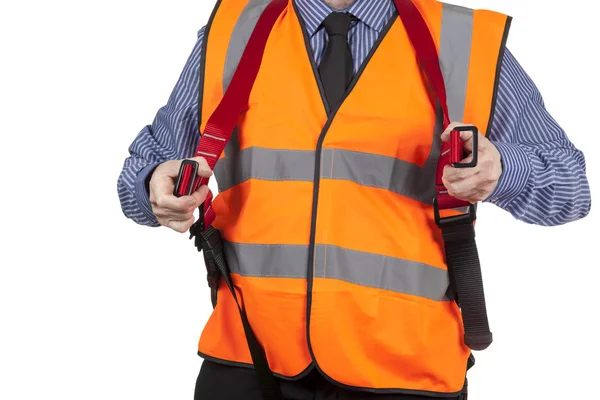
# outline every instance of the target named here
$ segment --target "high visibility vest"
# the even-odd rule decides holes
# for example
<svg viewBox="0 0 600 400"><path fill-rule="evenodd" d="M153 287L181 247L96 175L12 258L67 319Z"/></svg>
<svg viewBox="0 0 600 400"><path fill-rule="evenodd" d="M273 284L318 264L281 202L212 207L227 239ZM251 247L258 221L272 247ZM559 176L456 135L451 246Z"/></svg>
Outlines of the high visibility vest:
<svg viewBox="0 0 600 400"><path fill-rule="evenodd" d="M338 384L377 391L428 394L450 394L462 391L470 350L464 344L461 314L452 295L441 234L434 220L435 175L442 129L440 113L434 110L409 38L395 13L352 82L342 106L332 111L326 103L306 33L294 2L290 1L272 29L245 112L214 171L220 190L212 205L217 217L212 225L221 232L233 282L255 333L263 347L272 372L287 379L301 377L313 366ZM435 40L446 85L451 120L474 124L486 136L491 126L500 66L511 17L486 10L472 10L431 0L414 0ZM268 0L220 0L206 29L201 71L200 115L201 131L220 102L236 68L249 37ZM199 340L199 354L208 359L245 367L252 363L236 303L222 281L217 304Z"/></svg>

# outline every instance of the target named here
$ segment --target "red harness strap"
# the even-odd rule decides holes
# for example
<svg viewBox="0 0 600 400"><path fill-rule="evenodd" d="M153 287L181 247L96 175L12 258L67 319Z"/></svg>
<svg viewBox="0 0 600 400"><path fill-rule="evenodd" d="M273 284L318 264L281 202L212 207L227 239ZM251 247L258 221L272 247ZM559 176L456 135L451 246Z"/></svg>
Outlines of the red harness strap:
<svg viewBox="0 0 600 400"><path fill-rule="evenodd" d="M417 8L411 0L394 0L401 19L415 51L417 60L427 79L435 96L431 98L434 111L436 107L436 98L442 109L444 130L451 123L447 103L446 89L435 44L426 23ZM463 159L463 143L458 129L451 131L451 142L443 142L436 172L436 190L437 202L439 209L457 208L470 205L469 203L450 196L442 181L443 171L446 165L456 165ZM474 130L474 137L478 130L470 128L461 130ZM476 151L476 146L474 146L474 154Z"/></svg>
<svg viewBox="0 0 600 400"><path fill-rule="evenodd" d="M213 170L220 156L223 152L235 128L239 116L247 105L250 93L260 67L268 38L276 21L287 5L287 1L272 1L265 9L261 15L243 53L238 66L229 86L218 106L208 121L195 155L205 158L210 169ZM204 217L204 229L209 228L216 217L212 206L213 193L209 191L203 207ZM202 178L196 177L190 191L195 191L199 186L208 184L210 178ZM178 195L187 195L191 186L178 185L176 189ZM189 177L192 171L187 168L182 171L181 182L189 181Z"/></svg>

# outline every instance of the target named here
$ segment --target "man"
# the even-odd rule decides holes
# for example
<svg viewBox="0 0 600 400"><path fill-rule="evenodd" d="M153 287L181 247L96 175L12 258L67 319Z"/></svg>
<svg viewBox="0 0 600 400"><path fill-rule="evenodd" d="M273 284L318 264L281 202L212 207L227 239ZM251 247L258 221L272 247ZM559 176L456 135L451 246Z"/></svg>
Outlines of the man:
<svg viewBox="0 0 600 400"><path fill-rule="evenodd" d="M216 214L214 226L223 235L226 257L237 294L284 397L291 399L389 399L466 398L464 384L471 349L463 342L462 319L449 285L443 238L435 221L431 202L440 143L447 142L454 127L470 124L478 126L477 145L471 133L462 131L467 162L472 160L475 147L479 156L475 168L444 167L442 180L449 196L467 204L486 200L504 209L523 222L557 226L586 216L591 204L583 154L576 149L545 108L538 90L505 46L510 18L498 13L469 10L428 0L414 0L438 47L452 125L442 124L439 106L434 110L415 55L417 47L390 0L295 0L288 3L273 26L247 106L215 171L221 192L212 205ZM189 196L175 197L172 192L182 159L192 157L201 132L229 86L244 47L268 1L222 0L204 29L167 104L133 142L118 184L123 213L140 224L166 227L185 233L194 223L193 211L205 202L209 188L201 186ZM205 359L196 385L196 399L263 399L263 388L256 378L236 302L221 279L215 309L200 339L199 354ZM198 176L208 178L213 174L204 157L196 157ZM444 216L458 215L452 210L442 210Z"/></svg>

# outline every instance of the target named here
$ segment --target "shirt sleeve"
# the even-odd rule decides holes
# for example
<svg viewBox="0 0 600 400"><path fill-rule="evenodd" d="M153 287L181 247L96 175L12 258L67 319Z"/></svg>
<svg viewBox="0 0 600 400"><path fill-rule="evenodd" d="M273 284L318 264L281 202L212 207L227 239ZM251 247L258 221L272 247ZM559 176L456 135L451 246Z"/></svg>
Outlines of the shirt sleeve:
<svg viewBox="0 0 600 400"><path fill-rule="evenodd" d="M586 165L583 153L572 144L563 130L546 110L541 94L533 82L511 53L507 50L504 55L500 73L495 114L488 139L499 149L503 170L498 185L494 191L485 201L496 205L511 213L515 218L528 223L540 225L559 225L582 218L588 214L591 206L590 190L586 174Z"/></svg>
<svg viewBox="0 0 600 400"><path fill-rule="evenodd" d="M123 169L118 179L118 193L123 213L138 224L150 226L159 226L158 222L152 211L148 195L147 182L152 172L157 166L165 161L192 157L199 139L198 116L199 74L202 44L204 39L204 27L198 33L198 39L176 84L165 106L159 109L152 124L145 127L139 133L129 148L130 156L125 160Z"/></svg>

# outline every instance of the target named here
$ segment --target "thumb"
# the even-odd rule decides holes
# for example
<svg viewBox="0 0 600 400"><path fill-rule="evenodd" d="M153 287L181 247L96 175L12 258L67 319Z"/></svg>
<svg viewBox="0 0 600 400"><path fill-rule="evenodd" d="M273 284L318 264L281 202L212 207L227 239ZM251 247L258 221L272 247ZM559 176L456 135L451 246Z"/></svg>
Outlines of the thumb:
<svg viewBox="0 0 600 400"><path fill-rule="evenodd" d="M192 197L195 202L194 207L197 207L201 205L205 201L209 191L209 189L207 185L202 185L195 191L190 195Z"/></svg>
<svg viewBox="0 0 600 400"><path fill-rule="evenodd" d="M159 166L160 170L162 174L174 179L178 176L183 160L172 160L164 163ZM198 176L207 178L211 176L212 172L209 167L207 161L202 157L195 157L187 159L198 163L198 170L197 174Z"/></svg>
<svg viewBox="0 0 600 400"><path fill-rule="evenodd" d="M463 147L467 152L471 153L473 148L473 131L464 131L460 130L462 131L458 131L461 139L463 142ZM449 142L451 137L451 132L455 130L457 127L470 126L470 125L462 123L456 122L451 122L441 136L442 142ZM476 134L480 134L477 131Z"/></svg>
<svg viewBox="0 0 600 400"><path fill-rule="evenodd" d="M467 154L472 154L473 146L473 132L467 131L459 131L460 135L460 137L463 141L463 147L465 150Z"/></svg>
<svg viewBox="0 0 600 400"><path fill-rule="evenodd" d="M188 160L194 161L198 163L198 170L197 175L201 177L207 178L211 176L212 176L212 172L205 158L200 156L195 157L191 158Z"/></svg>
<svg viewBox="0 0 600 400"><path fill-rule="evenodd" d="M459 126L463 126L465 124L458 122L451 122L447 127L441 135L441 138L443 142L449 142L450 140L450 134L455 128Z"/></svg>

